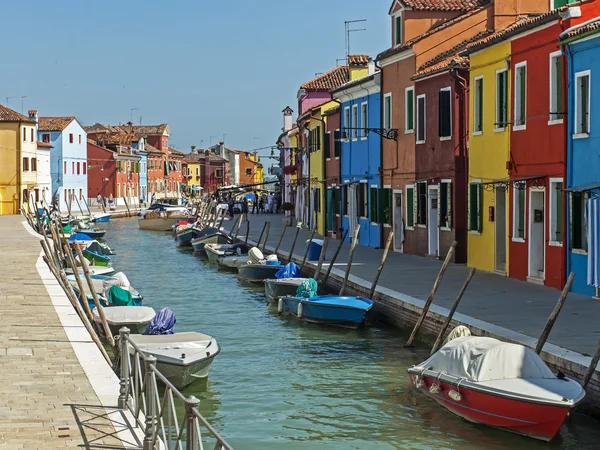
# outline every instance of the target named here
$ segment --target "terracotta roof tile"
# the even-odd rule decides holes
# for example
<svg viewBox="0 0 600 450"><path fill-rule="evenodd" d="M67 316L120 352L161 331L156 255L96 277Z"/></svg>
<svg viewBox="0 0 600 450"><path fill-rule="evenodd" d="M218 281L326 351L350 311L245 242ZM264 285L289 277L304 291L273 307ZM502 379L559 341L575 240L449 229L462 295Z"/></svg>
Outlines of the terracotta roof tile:
<svg viewBox="0 0 600 450"><path fill-rule="evenodd" d="M34 120L15 111L5 106L0 105L0 122L20 122L35 123Z"/></svg>
<svg viewBox="0 0 600 450"><path fill-rule="evenodd" d="M369 61L369 55L363 54L355 54L353 55L348 55L348 65L351 67L356 67L367 66Z"/></svg>
<svg viewBox="0 0 600 450"><path fill-rule="evenodd" d="M145 150L148 154L152 154L156 155L156 154L160 155L164 155L164 152L147 143L145 145Z"/></svg>
<svg viewBox="0 0 600 450"><path fill-rule="evenodd" d="M587 25L581 26L565 34L562 38L562 40L568 39L595 31L600 29L600 17L598 17L594 20L599 20L588 24Z"/></svg>
<svg viewBox="0 0 600 450"><path fill-rule="evenodd" d="M63 131L72 121L77 119L73 116L69 116L67 117L39 117L38 122L38 131Z"/></svg>
<svg viewBox="0 0 600 450"><path fill-rule="evenodd" d="M489 3L491 0L402 0L401 3L414 10L437 11L469 11L473 9Z"/></svg>
<svg viewBox="0 0 600 450"><path fill-rule="evenodd" d="M168 130L168 124L161 124L159 125L145 125L133 126L134 131L136 135L161 135L165 134ZM123 125L119 128L129 128L129 125Z"/></svg>
<svg viewBox="0 0 600 450"><path fill-rule="evenodd" d="M328 91L337 87L343 84L349 80L349 68L346 66L338 66L329 71L305 83L300 88L315 91Z"/></svg>
<svg viewBox="0 0 600 450"><path fill-rule="evenodd" d="M91 126L87 126L83 127L86 132L89 133L113 133L119 131L114 127L109 125L105 125L100 123L95 123L95 124Z"/></svg>

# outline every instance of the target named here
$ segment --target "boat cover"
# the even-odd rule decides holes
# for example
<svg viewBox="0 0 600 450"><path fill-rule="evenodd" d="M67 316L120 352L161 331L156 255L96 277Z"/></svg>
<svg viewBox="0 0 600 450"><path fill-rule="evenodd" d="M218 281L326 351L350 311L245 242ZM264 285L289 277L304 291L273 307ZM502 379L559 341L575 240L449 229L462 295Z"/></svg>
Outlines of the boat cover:
<svg viewBox="0 0 600 450"><path fill-rule="evenodd" d="M102 245L97 241L93 241L92 243L88 245L87 249L90 251L103 256L109 256L111 253L106 247Z"/></svg>
<svg viewBox="0 0 600 450"><path fill-rule="evenodd" d="M123 289L117 286L111 286L106 297L109 303L115 306L135 306L132 296L131 292L129 290Z"/></svg>
<svg viewBox="0 0 600 450"><path fill-rule="evenodd" d="M302 276L300 271L297 265L293 262L290 262L287 264L275 274L276 279L287 278L301 278Z"/></svg>
<svg viewBox="0 0 600 450"><path fill-rule="evenodd" d="M181 220L177 222L176 222L174 226L177 228L178 227L184 225L191 225L191 223L185 220Z"/></svg>
<svg viewBox="0 0 600 450"><path fill-rule="evenodd" d="M103 279L102 283L103 295L108 299L108 292L112 286L117 286L123 289L128 290L131 285L126 275L122 272L118 272L110 276Z"/></svg>
<svg viewBox="0 0 600 450"><path fill-rule="evenodd" d="M157 315L152 307L138 306L113 306L115 307L105 308L104 311L105 316L109 325L134 324L142 324L150 322ZM96 307L92 312L94 318L98 323L100 316Z"/></svg>
<svg viewBox="0 0 600 450"><path fill-rule="evenodd" d="M146 329L142 334L147 335L160 335L173 334L173 327L176 322L176 318L173 311L170 308L166 307L161 309L157 315L153 318Z"/></svg>
<svg viewBox="0 0 600 450"><path fill-rule="evenodd" d="M424 368L475 382L481 382L506 379L556 379L556 377L539 356L532 350L521 345L506 343L493 338L483 337L466 336L452 340L427 360L419 365Z"/></svg>
<svg viewBox="0 0 600 450"><path fill-rule="evenodd" d="M67 239L71 242L76 241L90 241L93 239L86 234L82 233L76 233L72 235Z"/></svg>
<svg viewBox="0 0 600 450"><path fill-rule="evenodd" d="M248 255L252 263L259 264L264 260L264 256L262 252L256 247L254 247L249 250Z"/></svg>
<svg viewBox="0 0 600 450"><path fill-rule="evenodd" d="M308 298L315 297L317 294L318 286L317 281L313 278L306 278L298 288L296 292L296 296L302 298Z"/></svg>

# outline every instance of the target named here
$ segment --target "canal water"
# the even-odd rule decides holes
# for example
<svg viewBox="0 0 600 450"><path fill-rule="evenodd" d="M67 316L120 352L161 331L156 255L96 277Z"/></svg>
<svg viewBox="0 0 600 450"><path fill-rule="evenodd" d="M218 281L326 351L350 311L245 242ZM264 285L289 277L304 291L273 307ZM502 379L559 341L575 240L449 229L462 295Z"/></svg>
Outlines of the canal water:
<svg viewBox="0 0 600 450"><path fill-rule="evenodd" d="M406 373L407 368L427 358L429 349L418 345L412 349L402 348L409 334L382 325L360 330L349 330L302 323L292 318L283 318L267 306L262 289L239 281L234 273L223 272L188 250L179 248L171 235L138 230L137 219L121 219L108 222L106 241L118 253L113 259L115 267L126 274L134 287L144 295L144 304L158 310L168 305L177 316L176 331L198 331L215 336L222 350L213 363L207 380L194 383L184 390L185 395L194 395L201 400L200 411L236 450L303 449L488 449L534 450L539 449L598 449L600 445L600 428L595 420L577 414L562 428L559 436L550 444L469 423L451 414L412 388Z"/></svg>

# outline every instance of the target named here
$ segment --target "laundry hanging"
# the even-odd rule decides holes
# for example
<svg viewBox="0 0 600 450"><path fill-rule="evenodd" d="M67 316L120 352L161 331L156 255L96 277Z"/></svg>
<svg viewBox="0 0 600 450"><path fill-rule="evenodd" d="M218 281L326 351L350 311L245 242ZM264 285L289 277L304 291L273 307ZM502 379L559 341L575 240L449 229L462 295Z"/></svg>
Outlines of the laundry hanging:
<svg viewBox="0 0 600 450"><path fill-rule="evenodd" d="M588 244L588 285L599 287L600 285L600 197L594 196L586 200L586 232Z"/></svg>

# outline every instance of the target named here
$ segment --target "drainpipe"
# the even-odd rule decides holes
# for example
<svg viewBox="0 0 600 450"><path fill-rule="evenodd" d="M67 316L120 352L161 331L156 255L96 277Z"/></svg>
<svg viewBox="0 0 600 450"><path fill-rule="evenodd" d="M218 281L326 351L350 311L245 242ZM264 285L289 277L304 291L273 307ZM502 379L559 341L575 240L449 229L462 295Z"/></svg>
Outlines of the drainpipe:
<svg viewBox="0 0 600 450"><path fill-rule="evenodd" d="M570 202L565 201L565 209L566 213L563 218L563 244L566 251L566 270L563 279L565 278L566 274L571 272L572 260L570 238L570 233L567 227L569 222L568 218L570 215ZM566 159L567 167L565 171L566 177L565 183L569 188L569 183L572 179L572 140L568 138L571 134L571 124L570 115L562 119L567 120L567 124L565 132L565 137ZM566 43L561 44L561 54L567 58L568 62L567 67L563 69L563 78L566 72L567 77L566 80L573 80L573 53L566 47ZM568 109L569 97L569 87L571 83L567 82L567 95L563 95L563 104L563 109L566 101ZM574 194L568 193L563 200L566 200Z"/></svg>
<svg viewBox="0 0 600 450"><path fill-rule="evenodd" d="M21 168L20 164L22 159L22 143L21 138L23 122L19 120L17 131L17 149L18 149L16 161L17 171L16 169L17 176L16 185L17 191L17 200L18 202L21 195L21 183L22 177L21 172ZM22 199L20 203L17 205L19 210L21 204L22 204L24 199Z"/></svg>
<svg viewBox="0 0 600 450"><path fill-rule="evenodd" d="M467 80L460 75L458 70L454 69L451 74L455 77L462 89L462 94L459 98L459 124L461 136L460 137L460 142L462 162L463 177L468 187L468 185L468 138L468 120L465 120L466 110L466 97L469 90L469 86ZM466 189L461 197L461 200L464 205L468 205L467 191ZM465 182L460 184L464 186ZM455 185L459 185L457 181ZM455 204L456 202L456 195L455 197ZM456 232L456 225L455 227L455 234ZM464 256L466 259L466 252Z"/></svg>
<svg viewBox="0 0 600 450"><path fill-rule="evenodd" d="M383 111L384 107L383 102L383 97L384 93L383 90L384 72L382 68L378 65L378 61L374 59L373 61L376 68L379 69L380 79L380 100L379 104L380 108L380 125L382 125L384 115ZM383 150L384 138L380 135L379 139L380 141L380 165L378 169L380 181L378 182L383 190L384 183L383 168L382 168L384 159L383 158ZM384 229L383 224L380 223L380 243L379 247L383 249L384 243ZM392 194L392 204L394 199Z"/></svg>

